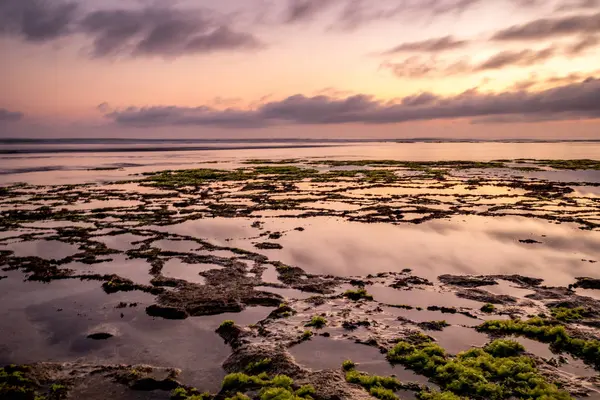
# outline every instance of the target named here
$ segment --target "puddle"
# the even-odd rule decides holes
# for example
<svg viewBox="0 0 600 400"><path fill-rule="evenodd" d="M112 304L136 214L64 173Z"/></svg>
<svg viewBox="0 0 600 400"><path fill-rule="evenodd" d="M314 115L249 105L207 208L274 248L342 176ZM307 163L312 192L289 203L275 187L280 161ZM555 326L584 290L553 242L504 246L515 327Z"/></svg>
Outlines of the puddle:
<svg viewBox="0 0 600 400"><path fill-rule="evenodd" d="M436 339L437 343L447 351L447 353L455 355L472 347L480 347L486 344L489 340L488 336L471 328L458 326L450 326L441 331L427 331L428 335Z"/></svg>
<svg viewBox="0 0 600 400"><path fill-rule="evenodd" d="M31 241L24 241L9 243L5 249L14 251L16 256L21 257L40 257L46 259L62 259L66 257L72 256L80 252L78 246L71 244L55 240L35 240Z"/></svg>
<svg viewBox="0 0 600 400"><path fill-rule="evenodd" d="M368 292L373 295L375 300L384 303L394 305L407 305L426 308L430 306L462 307L473 308L480 308L482 303L467 299L460 298L451 292L435 292L431 290L419 289L406 290L389 287L376 284L365 287Z"/></svg>
<svg viewBox="0 0 600 400"><path fill-rule="evenodd" d="M425 309L421 311L415 309L411 310L389 307L383 307L386 312L396 316L401 316L415 322L439 321L443 320L452 325L463 325L471 327L481 324L481 320L470 318L464 315L456 313L457 314L444 313L437 311L429 311Z"/></svg>
<svg viewBox="0 0 600 400"><path fill-rule="evenodd" d="M314 336L311 340L305 341L290 348L289 351L294 357L298 363L314 370L329 369L341 369L342 362L346 360L351 360L358 364L357 369L360 371L383 376L389 376L394 375L400 380L404 382L416 382L425 384L429 382L426 377L418 375L411 371L406 369L401 366L393 366L388 363L385 357L377 348L355 343L349 340L337 340L318 336Z"/></svg>
<svg viewBox="0 0 600 400"><path fill-rule="evenodd" d="M159 248L164 251L181 252L191 252L198 249L202 247L199 243L193 241L187 240L159 240L152 243L153 247Z"/></svg>
<svg viewBox="0 0 600 400"><path fill-rule="evenodd" d="M113 249L121 251L126 251L131 249L135 247L132 243L146 239L148 237L136 235L129 233L124 234L117 235L111 236L106 236L96 237L94 240L104 243L107 247Z"/></svg>
<svg viewBox="0 0 600 400"><path fill-rule="evenodd" d="M546 284L560 286L573 281L576 276L595 276L597 268L593 264L581 263L579 259L594 259L600 246L600 231L584 231L571 224L553 224L546 221L520 217L495 217L466 216L443 220L434 220L417 225L408 223L394 224L349 222L340 218L316 217L299 219L265 220L265 230L288 231L278 242L283 246L283 250L265 250L261 253L290 265L301 267L308 273L336 275L340 276L361 275L385 271L399 272L405 268L413 268L415 274L433 280L443 274L521 274L525 269L528 275L544 278ZM219 240L223 237L236 237L228 244L255 251L251 242L242 238L254 236L256 232L246 228L247 221L239 218L237 224L232 221L225 222L209 240ZM518 240L532 237L544 243L535 246L523 244ZM198 235L194 229L183 229L183 234ZM169 230L179 230L183 227L172 226L163 228ZM302 225L306 230L302 232L293 229Z"/></svg>
<svg viewBox="0 0 600 400"><path fill-rule="evenodd" d="M535 291L521 288L516 286L512 283L504 280L497 280L498 285L490 285L481 288L491 293L499 295L508 295L519 298L525 298L527 295L536 293Z"/></svg>
<svg viewBox="0 0 600 400"><path fill-rule="evenodd" d="M162 275L169 278L182 279L192 283L205 284L206 279L198 274L201 272L216 269L222 269L223 267L213 264L191 264L185 263L178 259L171 259L166 261L162 270Z"/></svg>
<svg viewBox="0 0 600 400"><path fill-rule="evenodd" d="M567 360L567 363L560 365L559 369L570 374L583 377L592 377L597 375L597 372L592 368L587 366L582 360L576 359L567 353L561 355ZM539 357L546 359L554 358L557 359L560 355L553 353L550 349L549 345L523 337L511 337L509 338L522 344L527 351Z"/></svg>
<svg viewBox="0 0 600 400"><path fill-rule="evenodd" d="M596 289L590 289L576 288L575 290L576 294L580 296L584 296L593 298L597 300L600 300L600 290Z"/></svg>
<svg viewBox="0 0 600 400"><path fill-rule="evenodd" d="M128 259L126 255L111 255L110 257L113 261L94 264L90 265L76 262L67 264L63 267L75 270L79 274L95 274L108 275L115 274L124 278L129 279L138 284L149 285L152 277L149 273L151 266L145 259Z"/></svg>
<svg viewBox="0 0 600 400"><path fill-rule="evenodd" d="M267 265L265 270L262 273L262 275L261 280L266 283L274 283L279 284L281 283L278 278L279 275L276 269L273 265Z"/></svg>
<svg viewBox="0 0 600 400"><path fill-rule="evenodd" d="M0 313L2 324L3 339L0 348L0 364L36 362L42 360L59 362L77 360L90 363L127 364L147 364L183 368L183 381L202 390L218 391L222 379L226 374L219 365L230 355L230 349L214 331L223 320L230 319L241 325L253 323L265 318L273 309L264 307L251 307L240 313L190 318L179 321L148 317L144 308L154 302L154 296L136 291L108 295L103 292L98 282L82 282L74 280L59 281L48 284L22 281L22 275L13 274L0 282L0 300L4 305ZM91 341L86 337L90 332L109 331L116 335L105 341ZM138 307L114 308L121 301L138 303Z"/></svg>

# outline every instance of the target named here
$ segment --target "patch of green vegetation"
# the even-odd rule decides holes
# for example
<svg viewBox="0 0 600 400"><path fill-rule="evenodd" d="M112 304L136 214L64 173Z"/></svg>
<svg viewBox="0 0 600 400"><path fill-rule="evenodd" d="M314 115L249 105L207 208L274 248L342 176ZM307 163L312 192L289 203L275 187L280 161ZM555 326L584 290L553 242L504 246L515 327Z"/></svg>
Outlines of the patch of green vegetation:
<svg viewBox="0 0 600 400"><path fill-rule="evenodd" d="M458 396L462 395L477 399L504 399L512 397L523 399L547 399L566 400L571 398L567 392L561 390L555 385L547 381L538 371L534 360L520 354L525 350L519 343L508 340L497 340L482 348L473 348L454 357L448 355L442 347L428 340L415 343L400 341L388 353L387 359L392 363L403 365L430 378L441 386L444 391ZM423 393L421 398L443 399L452 397L444 393L430 395Z"/></svg>
<svg viewBox="0 0 600 400"><path fill-rule="evenodd" d="M238 393L231 397L227 397L226 400L251 400L250 397L249 397L244 394L238 392Z"/></svg>
<svg viewBox="0 0 600 400"><path fill-rule="evenodd" d="M356 368L356 363L350 360L345 360L342 364L342 368L344 371L348 371L352 370Z"/></svg>
<svg viewBox="0 0 600 400"><path fill-rule="evenodd" d="M169 170L153 173L142 181L151 186L155 186L165 188L174 188L188 186L198 186L208 182L223 181L242 181L255 178L256 174L244 169L238 169L230 171L226 170L204 169L192 169L190 170L169 171Z"/></svg>
<svg viewBox="0 0 600 400"><path fill-rule="evenodd" d="M55 384L57 383L50 385L49 393L50 397L56 399L60 399L66 397L68 390L66 386L61 384Z"/></svg>
<svg viewBox="0 0 600 400"><path fill-rule="evenodd" d="M493 313L496 309L495 305L490 303L488 303L483 306L482 306L480 310L483 312L488 313Z"/></svg>
<svg viewBox="0 0 600 400"><path fill-rule="evenodd" d="M311 321L306 324L305 323L305 327L314 327L318 329L320 329L324 327L327 323L327 321L324 317L320 316L313 316L311 320Z"/></svg>
<svg viewBox="0 0 600 400"><path fill-rule="evenodd" d="M374 387L380 387L386 389L397 390L403 387L400 381L393 377L386 377L371 375L352 369L346 373L346 382L357 384L370 391Z"/></svg>
<svg viewBox="0 0 600 400"><path fill-rule="evenodd" d="M587 340L571 337L563 325L556 321L549 320L536 317L528 320L494 320L485 322L476 328L482 332L487 332L497 335L510 335L523 336L546 343L550 343L555 351L559 352L563 351L580 358L592 365L597 369L600 369L600 341L594 339Z"/></svg>
<svg viewBox="0 0 600 400"><path fill-rule="evenodd" d="M195 389L186 389L181 387L174 389L171 393L171 400L208 400L214 397L209 393L201 393ZM242 398L237 398L237 400L247 400Z"/></svg>
<svg viewBox="0 0 600 400"><path fill-rule="evenodd" d="M437 321L430 321L422 322L418 324L422 329L429 330L441 331L446 327L451 326L444 320L441 320Z"/></svg>
<svg viewBox="0 0 600 400"><path fill-rule="evenodd" d="M246 366L245 370L246 372L251 374L255 374L263 372L270 367L272 363L272 359L270 358L265 358L254 362L252 362Z"/></svg>
<svg viewBox="0 0 600 400"><path fill-rule="evenodd" d="M372 387L369 391L370 394L374 397L383 400L397 400L398 398L392 390L379 387L375 386L377 387Z"/></svg>
<svg viewBox="0 0 600 400"><path fill-rule="evenodd" d="M550 309L552 316L556 319L560 321L566 322L570 322L580 320L584 318L587 312L585 308L581 307L574 308L560 307Z"/></svg>
<svg viewBox="0 0 600 400"><path fill-rule="evenodd" d="M127 280L121 279L113 279L103 283L102 286L103 290L108 294L116 293L122 291L132 291L136 289L136 285L132 282Z"/></svg>
<svg viewBox="0 0 600 400"><path fill-rule="evenodd" d="M342 295L345 297L350 299L354 301L357 301L361 299L369 300L369 301L373 300L373 296L368 293L364 288L360 288L362 289L352 290L348 290Z"/></svg>
<svg viewBox="0 0 600 400"><path fill-rule="evenodd" d="M219 329L227 329L233 327L235 324L236 323L232 320L225 320L220 324Z"/></svg>
<svg viewBox="0 0 600 400"><path fill-rule="evenodd" d="M38 398L38 395L36 391L37 385L25 375L30 370L26 367L23 367L12 365L0 369L0 398L19 400L29 400Z"/></svg>
<svg viewBox="0 0 600 400"><path fill-rule="evenodd" d="M313 332L310 330L305 330L301 336L300 339L304 341L304 340L308 340L313 336Z"/></svg>
<svg viewBox="0 0 600 400"><path fill-rule="evenodd" d="M539 165L550 167L555 169L570 170L600 170L600 160L582 159L577 160L536 160L535 162Z"/></svg>
<svg viewBox="0 0 600 400"><path fill-rule="evenodd" d="M270 379L266 373L255 376L247 375L243 373L234 373L226 376L223 381L222 387L222 391L229 392L236 391L236 395L230 399L243 400L248 397L243 392L259 390L259 396L260 400L311 400L315 392L314 387L307 385L300 387L295 392L293 388L294 384L294 380L285 375L277 375Z"/></svg>
<svg viewBox="0 0 600 400"><path fill-rule="evenodd" d="M451 392L445 391L446 392L428 391L422 391L416 395L419 400L467 400L467 398L458 396Z"/></svg>

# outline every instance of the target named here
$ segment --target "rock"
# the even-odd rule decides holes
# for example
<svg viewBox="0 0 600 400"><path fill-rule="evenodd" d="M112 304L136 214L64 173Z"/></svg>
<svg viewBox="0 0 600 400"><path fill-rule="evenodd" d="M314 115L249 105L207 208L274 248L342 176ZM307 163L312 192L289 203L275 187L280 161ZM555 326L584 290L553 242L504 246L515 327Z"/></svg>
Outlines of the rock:
<svg viewBox="0 0 600 400"><path fill-rule="evenodd" d="M174 307L162 306L155 304L146 308L146 313L150 316L157 317L161 317L167 319L185 319L190 315L186 311Z"/></svg>
<svg viewBox="0 0 600 400"><path fill-rule="evenodd" d="M486 303L499 304L504 305L509 304L513 304L517 303L517 298L507 295L496 295L481 289L476 289L473 288L469 289L461 289L455 294L459 297L481 302Z"/></svg>
<svg viewBox="0 0 600 400"><path fill-rule="evenodd" d="M465 276L445 274L438 277L438 278L442 283L456 286L469 287L473 288L483 286L497 285L499 283L491 277L483 276Z"/></svg>
<svg viewBox="0 0 600 400"><path fill-rule="evenodd" d="M571 286L577 288L590 289L600 289L600 279L591 278L587 277L578 277L576 278L577 282Z"/></svg>
<svg viewBox="0 0 600 400"><path fill-rule="evenodd" d="M543 243L532 239L525 239L523 240L519 240L520 243L529 244L539 244Z"/></svg>
<svg viewBox="0 0 600 400"><path fill-rule="evenodd" d="M428 280L427 279L414 276L411 276L407 277L398 279L393 283L389 286L396 289L401 288L408 287L414 285L423 285L432 286L433 284Z"/></svg>
<svg viewBox="0 0 600 400"><path fill-rule="evenodd" d="M270 249L281 249L284 247L278 243L266 242L262 242L260 243L256 243L255 246L256 248L265 250Z"/></svg>
<svg viewBox="0 0 600 400"><path fill-rule="evenodd" d="M104 332L100 332L98 333L94 333L87 336L87 338L95 340L105 340L110 338L114 336L115 335L108 333Z"/></svg>

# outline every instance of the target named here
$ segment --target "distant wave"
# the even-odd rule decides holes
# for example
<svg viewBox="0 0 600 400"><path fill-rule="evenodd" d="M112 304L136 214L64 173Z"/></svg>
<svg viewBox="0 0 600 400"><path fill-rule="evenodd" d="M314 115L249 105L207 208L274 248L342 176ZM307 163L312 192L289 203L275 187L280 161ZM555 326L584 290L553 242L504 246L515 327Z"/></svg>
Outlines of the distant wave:
<svg viewBox="0 0 600 400"><path fill-rule="evenodd" d="M187 151L226 150L239 150L289 148L306 148L329 147L333 144L323 144L315 143L313 144L276 144L252 145L214 146L196 146L192 145L186 146L163 146L129 147L125 146L115 147L37 147L8 148L0 149L0 154L6 155L17 154L65 153L101 153L130 152L164 152Z"/></svg>

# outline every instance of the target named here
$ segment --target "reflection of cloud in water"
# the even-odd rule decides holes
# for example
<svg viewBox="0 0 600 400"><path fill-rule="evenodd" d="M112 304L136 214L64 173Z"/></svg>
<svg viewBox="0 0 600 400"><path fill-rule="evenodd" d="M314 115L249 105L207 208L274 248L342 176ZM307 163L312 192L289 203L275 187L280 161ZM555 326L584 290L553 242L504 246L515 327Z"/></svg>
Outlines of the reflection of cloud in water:
<svg viewBox="0 0 600 400"><path fill-rule="evenodd" d="M551 284L568 284L574 276L589 274L592 267L581 262L580 258L593 258L600 246L600 236L597 232L583 231L567 224L557 225L543 221L520 218L498 218L470 217L461 222L456 219L449 221L436 221L419 225L361 224L330 218L309 218L310 225L305 232L290 232L280 240L284 249L264 252L271 257L303 268L312 273L329 273L339 275L362 275L383 271L400 271L405 268L413 268L416 274L432 278L444 273L467 274L506 274L521 273L545 278ZM519 243L518 239L529 237L534 231L552 236L548 245L534 248Z"/></svg>
<svg viewBox="0 0 600 400"><path fill-rule="evenodd" d="M405 268L413 268L416 274L430 278L446 273L459 274L523 274L545 278L548 284L564 285L572 282L574 277L594 274L593 266L580 259L597 259L600 246L600 233L593 231L584 231L571 224L554 224L546 221L520 217L499 217L460 216L447 220L436 220L417 225L405 223L398 224L349 222L340 218L322 217L302 218L263 218L264 230L255 229L250 226L256 219L242 218L215 218L190 221L175 225L153 228L158 230L199 237L219 245L238 247L257 252L253 244L259 234L265 231L286 231L285 235L277 241L283 245L283 250L263 250L259 251L272 259L303 268L310 273L344 275L359 275L387 271L400 271ZM517 241L525 238L535 238L543 244L525 245ZM307 230L300 232L293 229L301 225Z"/></svg>

